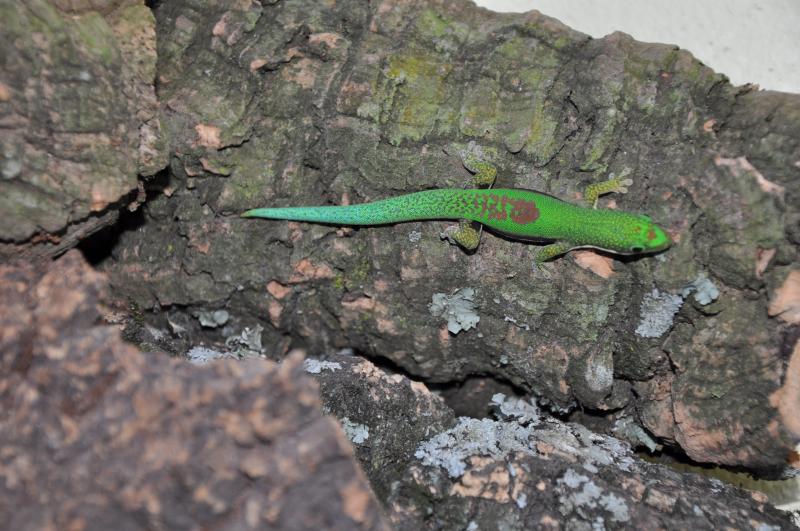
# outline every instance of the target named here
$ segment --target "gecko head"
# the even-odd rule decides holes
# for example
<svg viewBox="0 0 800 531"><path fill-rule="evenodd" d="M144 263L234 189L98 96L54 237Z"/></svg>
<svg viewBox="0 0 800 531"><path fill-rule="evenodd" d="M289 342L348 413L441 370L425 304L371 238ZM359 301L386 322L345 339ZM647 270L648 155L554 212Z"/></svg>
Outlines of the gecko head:
<svg viewBox="0 0 800 531"><path fill-rule="evenodd" d="M648 216L639 215L629 229L629 240L626 251L633 254L644 253L652 253L661 251L669 247L672 242L665 230L653 222Z"/></svg>

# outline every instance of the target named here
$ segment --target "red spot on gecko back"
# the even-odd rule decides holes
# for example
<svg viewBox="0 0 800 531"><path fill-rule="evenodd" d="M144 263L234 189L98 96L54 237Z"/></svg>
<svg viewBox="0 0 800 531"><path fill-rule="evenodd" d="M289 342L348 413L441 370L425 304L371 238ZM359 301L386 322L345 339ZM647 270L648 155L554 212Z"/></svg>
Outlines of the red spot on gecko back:
<svg viewBox="0 0 800 531"><path fill-rule="evenodd" d="M488 211L488 219L490 220L495 219L501 221L505 220L507 217L506 206L507 198L504 197L500 198L497 194L489 194Z"/></svg>
<svg viewBox="0 0 800 531"><path fill-rule="evenodd" d="M473 203L479 218L483 218L487 221L504 221L510 217L512 221L518 224L526 224L531 223L539 217L540 213L534 201L522 199L512 199L508 197L497 194L488 193L474 198Z"/></svg>
<svg viewBox="0 0 800 531"><path fill-rule="evenodd" d="M517 200L508 200L512 207L510 214L511 219L518 224L526 224L531 223L539 218L539 211L534 201L519 199Z"/></svg>

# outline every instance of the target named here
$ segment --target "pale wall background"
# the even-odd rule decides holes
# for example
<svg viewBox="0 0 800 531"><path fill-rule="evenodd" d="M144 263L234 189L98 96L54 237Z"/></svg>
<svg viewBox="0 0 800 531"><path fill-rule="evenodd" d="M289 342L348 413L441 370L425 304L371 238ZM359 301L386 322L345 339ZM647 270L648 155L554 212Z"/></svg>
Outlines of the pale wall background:
<svg viewBox="0 0 800 531"><path fill-rule="evenodd" d="M577 30L599 38L619 29L640 41L676 44L687 50L716 71L727 75L733 84L756 83L763 89L800 93L800 0L473 0L479 5L497 11L523 12L535 9L560 21Z"/></svg>

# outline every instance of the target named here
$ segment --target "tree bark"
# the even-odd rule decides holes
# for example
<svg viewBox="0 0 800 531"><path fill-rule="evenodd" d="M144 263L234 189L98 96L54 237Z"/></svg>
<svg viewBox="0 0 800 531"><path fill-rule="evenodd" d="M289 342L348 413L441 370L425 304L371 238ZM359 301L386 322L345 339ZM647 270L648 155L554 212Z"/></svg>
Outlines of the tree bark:
<svg viewBox="0 0 800 531"><path fill-rule="evenodd" d="M675 46L639 43L620 32L594 40L534 11L526 14L494 14L464 1L406 0L316 2L311 0L174 0L156 3L152 12L135 0L0 2L4 30L0 38L0 255L57 256L109 225L115 245L100 267L110 274L116 306L128 314L130 338L179 353L199 344L229 345L238 342L279 361L297 347L321 357L345 347L443 390L443 395L477 416L485 416L485 392L500 388L532 396L550 412L626 437L633 445L670 449L697 461L777 474L798 465L800 382L800 96L734 86ZM238 218L252 207L360 203L424 189L469 186L474 157L498 167L498 186L533 188L576 202L586 185L629 170L635 181L628 194L602 198L602 205L647 214L668 230L675 244L661 255L621 258L588 251L574 252L553 263L549 279L530 270L534 245L485 234L477 252L468 255L440 238L450 222L418 222L358 229ZM56 377L61 346L30 350L22 342L3 376L40 389L17 373L42 360L47 383ZM454 483L417 464L385 470L411 494L429 484L449 504ZM37 415L61 431L74 428L55 397ZM403 508L408 502L386 479L371 478L382 500ZM547 471L551 488L568 472L563 462L551 466L530 455L519 459ZM48 338L67 334L72 317L44 314ZM94 408L94 388L74 374L62 381ZM382 525L371 500L357 492L363 527ZM30 308L15 326L23 341L39 335ZM453 426L452 412L430 403L438 432ZM178 365L164 365L181 386L196 376ZM33 290L43 273L28 273L18 286ZM264 383L285 383L273 367L263 370ZM215 371L228 387L238 368ZM24 432L19 409L5 419ZM491 478L496 462L470 463L484 471ZM392 457L362 461L368 472ZM146 380L162 381L135 359ZM30 442L22 434L12 442L21 448Z"/></svg>
<svg viewBox="0 0 800 531"><path fill-rule="evenodd" d="M116 222L120 208L136 208L145 198L138 177L151 176L166 166L169 147L161 125L154 87L156 59L155 22L151 10L136 0L82 2L35 0L23 2L0 0L0 17L4 22L0 42L2 61L0 72L0 175L0 259L19 254L53 256L61 254L95 232Z"/></svg>
<svg viewBox="0 0 800 531"><path fill-rule="evenodd" d="M75 250L54 264L0 265L0 353L0 400L3 406L0 416L0 516L5 528L19 530L106 529L387 529L375 499L339 426L321 412L316 385L302 373L302 359L295 355L279 365L263 360L217 362L202 368L156 353L142 353L121 341L116 328L100 324L106 278L90 268Z"/></svg>
<svg viewBox="0 0 800 531"><path fill-rule="evenodd" d="M593 433L582 426L543 417L530 402L496 394L490 401L494 418L456 418L444 401L421 384L385 372L359 357L334 355L322 363L307 359L305 368L319 380L324 407L341 421L379 499L385 500L387 515L395 529L644 529L737 529L763 526L792 527L788 517L767 504L765 495L733 488L709 477L676 471L638 459L628 445L614 438Z"/></svg>
<svg viewBox="0 0 800 531"><path fill-rule="evenodd" d="M490 375L540 397L560 412L582 408L639 422L659 444L675 446L697 461L765 469L785 466L798 439L796 390L797 296L789 281L796 274L800 193L800 96L736 87L675 46L638 43L620 32L595 41L539 13L497 14L463 2L386 2L292 2L165 2L157 6L160 93L176 145L167 192L147 203L143 228L123 235L108 266L118 290L144 308L158 308L162 316L185 314L187 309L228 309L234 326L264 325L264 342L275 359L294 346L319 354L342 346L390 360L410 374L430 382L459 382L472 375ZM635 182L629 194L605 199L603 203L647 214L668 228L676 244L662 256L618 259L591 252L573 253L553 264L554 276L547 281L531 272L531 246L486 234L476 254L467 255L439 238L447 222L424 222L355 230L315 225L238 219L237 214L253 206L360 203L427 188L462 186L470 181L463 159L471 153L499 167L498 186L536 188L573 201L585 184L631 169ZM473 288L478 326L455 334L428 309L436 293L450 295L463 288Z"/></svg>

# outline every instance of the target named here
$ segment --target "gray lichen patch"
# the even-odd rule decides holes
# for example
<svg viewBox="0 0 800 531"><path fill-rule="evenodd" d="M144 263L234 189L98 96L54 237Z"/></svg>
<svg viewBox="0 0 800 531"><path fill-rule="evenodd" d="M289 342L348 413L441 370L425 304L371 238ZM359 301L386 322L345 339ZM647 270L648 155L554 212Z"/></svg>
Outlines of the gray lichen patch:
<svg viewBox="0 0 800 531"><path fill-rule="evenodd" d="M611 520L615 522L624 522L630 519L629 507L622 498L612 493L607 493L586 475L580 474L570 467L556 483L564 493L559 498L562 514L567 515L583 507L592 509L600 507L611 513Z"/></svg>
<svg viewBox="0 0 800 531"><path fill-rule="evenodd" d="M369 427L363 424L352 422L349 418L345 417L341 419L342 428L349 440L355 444L363 444L369 437Z"/></svg>
<svg viewBox="0 0 800 531"><path fill-rule="evenodd" d="M496 408L498 416L506 420L478 419L460 417L456 426L438 434L419 444L415 456L426 465L441 467L446 470L451 478L459 478L467 469L467 463L470 457L481 456L499 460L504 459L515 452L533 456L538 454L537 448L540 443L573 455L585 464L600 466L614 465L622 470L629 470L634 464L633 454L628 445L614 438L596 434L579 425L570 425L552 420L545 422L540 421L538 410L533 404L517 399L507 399L503 394L495 394L490 404Z"/></svg>
<svg viewBox="0 0 800 531"><path fill-rule="evenodd" d="M489 419L476 419L461 417L456 426L421 443L414 455L426 465L438 466L445 469L451 478L458 478L467 470L467 458L476 455L486 456L496 459L503 459L513 452L521 452L535 456L535 451L530 442L531 429L514 422L500 422Z"/></svg>
<svg viewBox="0 0 800 531"><path fill-rule="evenodd" d="M498 393L492 396L491 405L497 408L498 416L504 420L513 420L524 425L535 425L539 423L540 415L538 407L532 402L517 398L510 398L502 393Z"/></svg>
<svg viewBox="0 0 800 531"><path fill-rule="evenodd" d="M264 329L260 324L253 327L245 327L239 334L230 336L226 339L225 343L226 347L241 357L252 356L261 356L264 351L262 344L262 334Z"/></svg>
<svg viewBox="0 0 800 531"><path fill-rule="evenodd" d="M694 281L690 283L681 291L681 295L685 298L694 293L694 298L700 305L705 306L710 304L719 298L720 293L717 287L708 277L705 273L701 273Z"/></svg>
<svg viewBox="0 0 800 531"><path fill-rule="evenodd" d="M435 293L429 306L430 313L435 317L441 317L446 319L448 331L453 334L476 327L481 317L477 314L477 306L474 299L476 291L472 288L461 288L451 295L440 293Z"/></svg>
<svg viewBox="0 0 800 531"><path fill-rule="evenodd" d="M678 295L660 291L656 288L644 296L641 306L639 323L635 331L638 336L649 338L662 337L672 326L674 317L680 310L686 298L693 294L696 301L702 306L706 306L717 300L720 295L719 289L708 277L705 273L700 273L696 279L685 286Z"/></svg>
<svg viewBox="0 0 800 531"><path fill-rule="evenodd" d="M226 324L230 318L230 314L225 310L217 310L213 311L197 311L195 314L201 325L206 328L216 328Z"/></svg>
<svg viewBox="0 0 800 531"><path fill-rule="evenodd" d="M341 364L337 362L322 361L314 358L307 358L304 362L304 367L305 371L311 374L320 374L324 370L328 370L333 371L338 370L342 368Z"/></svg>
<svg viewBox="0 0 800 531"><path fill-rule="evenodd" d="M640 314L640 320L635 332L639 336L647 338L655 338L660 337L666 333L672 326L674 317L680 309L683 304L683 297L665 292L662 292L656 288L650 293L645 295L641 305Z"/></svg>
<svg viewBox="0 0 800 531"><path fill-rule="evenodd" d="M213 349L203 346L194 346L186 354L186 358L192 363L196 365L205 365L215 360L228 359L238 359L238 356L230 352L226 352Z"/></svg>

